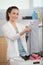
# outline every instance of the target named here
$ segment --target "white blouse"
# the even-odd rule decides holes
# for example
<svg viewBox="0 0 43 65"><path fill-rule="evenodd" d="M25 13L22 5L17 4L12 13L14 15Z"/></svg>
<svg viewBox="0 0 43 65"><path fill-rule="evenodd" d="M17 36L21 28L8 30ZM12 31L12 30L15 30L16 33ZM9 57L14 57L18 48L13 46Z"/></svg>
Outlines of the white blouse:
<svg viewBox="0 0 43 65"><path fill-rule="evenodd" d="M8 21L4 26L3 24L2 30L4 35L6 39L8 44L7 53L7 59L11 58L15 58L19 57L18 44L17 40L20 36L22 43L22 44L26 52L28 53L27 50L27 45L25 37L25 34L21 36L20 35L18 32L16 35L16 32L14 28L10 22ZM19 31L19 32L23 31L24 27L25 28L23 24L19 23L16 22L17 27Z"/></svg>

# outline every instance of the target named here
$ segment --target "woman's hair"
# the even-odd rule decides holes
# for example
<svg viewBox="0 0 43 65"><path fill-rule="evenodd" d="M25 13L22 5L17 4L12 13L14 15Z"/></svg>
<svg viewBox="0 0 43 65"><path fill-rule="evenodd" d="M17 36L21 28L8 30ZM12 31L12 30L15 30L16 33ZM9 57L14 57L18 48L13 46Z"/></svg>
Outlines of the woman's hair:
<svg viewBox="0 0 43 65"><path fill-rule="evenodd" d="M9 17L8 13L11 13L12 9L16 9L19 10L18 7L14 6L12 6L8 8L6 12L6 20L9 21Z"/></svg>

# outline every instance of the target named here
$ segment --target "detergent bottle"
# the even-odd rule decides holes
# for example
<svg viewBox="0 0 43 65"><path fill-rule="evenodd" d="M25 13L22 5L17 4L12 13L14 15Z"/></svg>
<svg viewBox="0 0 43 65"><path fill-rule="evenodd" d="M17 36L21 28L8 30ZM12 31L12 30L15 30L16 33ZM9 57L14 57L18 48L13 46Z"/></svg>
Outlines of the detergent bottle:
<svg viewBox="0 0 43 65"><path fill-rule="evenodd" d="M37 16L38 14L38 18L39 24L42 20L40 10L38 8Z"/></svg>
<svg viewBox="0 0 43 65"><path fill-rule="evenodd" d="M41 18L40 10L38 9L37 15L38 13L38 18Z"/></svg>
<svg viewBox="0 0 43 65"><path fill-rule="evenodd" d="M37 13L34 11L33 10L32 17L33 20L37 20L38 18Z"/></svg>

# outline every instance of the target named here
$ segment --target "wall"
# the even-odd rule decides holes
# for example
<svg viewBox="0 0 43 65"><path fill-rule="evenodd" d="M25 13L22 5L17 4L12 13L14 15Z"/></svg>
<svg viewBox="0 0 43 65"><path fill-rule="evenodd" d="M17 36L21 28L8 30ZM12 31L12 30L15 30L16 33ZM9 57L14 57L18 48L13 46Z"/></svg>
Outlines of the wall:
<svg viewBox="0 0 43 65"><path fill-rule="evenodd" d="M16 6L20 8L21 9L28 9L29 7L29 0L0 0L0 9L6 9L10 6Z"/></svg>

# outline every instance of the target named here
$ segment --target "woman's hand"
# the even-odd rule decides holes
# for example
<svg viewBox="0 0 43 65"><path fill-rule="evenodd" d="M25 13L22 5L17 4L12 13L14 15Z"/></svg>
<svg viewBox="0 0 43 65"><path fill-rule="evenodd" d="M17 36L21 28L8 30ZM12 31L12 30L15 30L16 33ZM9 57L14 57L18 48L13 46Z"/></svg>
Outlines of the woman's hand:
<svg viewBox="0 0 43 65"><path fill-rule="evenodd" d="M26 26L25 30L24 28L25 33L30 31L31 29L31 27Z"/></svg>
<svg viewBox="0 0 43 65"><path fill-rule="evenodd" d="M30 31L31 29L31 27L26 26L26 28L21 32L18 34L23 35L25 33Z"/></svg>

